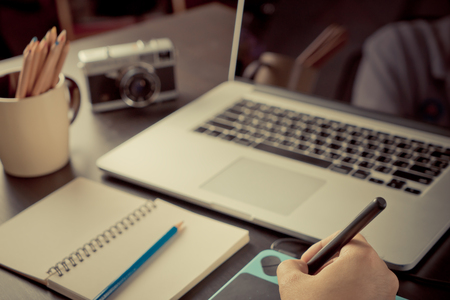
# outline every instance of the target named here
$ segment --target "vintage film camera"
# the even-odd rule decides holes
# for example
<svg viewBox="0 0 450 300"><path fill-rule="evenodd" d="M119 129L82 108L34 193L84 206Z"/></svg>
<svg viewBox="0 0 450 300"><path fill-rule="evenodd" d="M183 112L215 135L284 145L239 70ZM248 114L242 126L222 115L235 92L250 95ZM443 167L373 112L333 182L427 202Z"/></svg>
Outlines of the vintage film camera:
<svg viewBox="0 0 450 300"><path fill-rule="evenodd" d="M175 79L175 52L172 42L168 38L151 39L147 42L139 41L132 43L83 50L78 53L79 61L79 66L84 72L87 81L93 112L100 112L129 107L141 108L152 103L165 101L175 98L177 94Z"/></svg>

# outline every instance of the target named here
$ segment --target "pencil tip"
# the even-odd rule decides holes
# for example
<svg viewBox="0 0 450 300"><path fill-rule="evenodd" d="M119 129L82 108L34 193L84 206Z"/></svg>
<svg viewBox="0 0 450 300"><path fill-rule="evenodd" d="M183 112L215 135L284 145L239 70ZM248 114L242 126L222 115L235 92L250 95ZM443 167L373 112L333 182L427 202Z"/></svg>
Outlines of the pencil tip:
<svg viewBox="0 0 450 300"><path fill-rule="evenodd" d="M179 229L181 228L184 222L182 221L175 225L176 228Z"/></svg>

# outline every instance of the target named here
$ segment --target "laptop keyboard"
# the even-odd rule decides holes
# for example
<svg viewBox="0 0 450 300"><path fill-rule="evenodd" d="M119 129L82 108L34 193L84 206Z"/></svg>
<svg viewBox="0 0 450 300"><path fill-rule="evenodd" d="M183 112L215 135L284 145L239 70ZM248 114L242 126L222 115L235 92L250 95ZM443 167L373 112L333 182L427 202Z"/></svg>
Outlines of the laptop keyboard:
<svg viewBox="0 0 450 300"><path fill-rule="evenodd" d="M196 128L196 132L275 154L368 181L374 184L383 185L410 193L418 195L434 181L444 170L448 165L450 158L450 149L441 146L407 138L315 116L247 100L242 100Z"/></svg>

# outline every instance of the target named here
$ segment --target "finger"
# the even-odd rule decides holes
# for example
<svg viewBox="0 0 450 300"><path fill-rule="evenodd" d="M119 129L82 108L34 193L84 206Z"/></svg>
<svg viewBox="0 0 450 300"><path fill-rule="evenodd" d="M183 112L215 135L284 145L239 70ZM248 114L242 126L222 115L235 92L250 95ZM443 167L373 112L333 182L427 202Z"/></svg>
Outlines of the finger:
<svg viewBox="0 0 450 300"><path fill-rule="evenodd" d="M305 290L304 287L309 285L308 281L311 277L308 273L308 267L304 261L291 259L292 260L286 260L280 263L277 269L277 278L279 287L280 299L298 299L300 294Z"/></svg>
<svg viewBox="0 0 450 300"><path fill-rule="evenodd" d="M306 251L305 251L301 257L301 260L308 262L316 254L336 236L340 231L338 231L336 232L324 239L314 244Z"/></svg>
<svg viewBox="0 0 450 300"><path fill-rule="evenodd" d="M368 243L366 239L362 234L358 233L352 240L353 240L362 241L360 242Z"/></svg>
<svg viewBox="0 0 450 300"><path fill-rule="evenodd" d="M343 246L340 252L340 256L344 257L345 256L350 255L352 256L356 254L354 253L360 253L371 254L372 250L374 253L375 251L369 243L365 238L365 237L360 234L357 234L350 242Z"/></svg>
<svg viewBox="0 0 450 300"><path fill-rule="evenodd" d="M277 276L283 276L292 272L300 272L306 274L308 274L308 267L306 263L304 261L300 260L293 259L289 259L282 262L278 265L277 270Z"/></svg>

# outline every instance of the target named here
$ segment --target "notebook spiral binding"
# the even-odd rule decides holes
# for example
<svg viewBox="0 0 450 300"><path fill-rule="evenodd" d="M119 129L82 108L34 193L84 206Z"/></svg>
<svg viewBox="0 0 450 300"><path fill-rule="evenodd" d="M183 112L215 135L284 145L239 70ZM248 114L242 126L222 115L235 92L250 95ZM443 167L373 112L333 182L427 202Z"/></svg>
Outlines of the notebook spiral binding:
<svg viewBox="0 0 450 300"><path fill-rule="evenodd" d="M49 277L55 274L59 276L63 276L63 271L68 272L73 267L77 266L77 262L83 262L85 258L90 257L93 253L97 252L98 248L102 248L105 243L110 243L110 238L114 239L132 226L133 226L149 213L157 207L151 199L149 201L106 230L72 253L58 262L47 271Z"/></svg>

